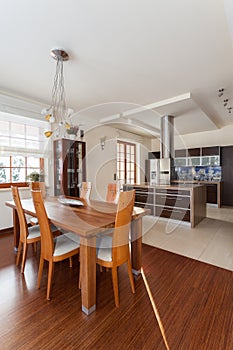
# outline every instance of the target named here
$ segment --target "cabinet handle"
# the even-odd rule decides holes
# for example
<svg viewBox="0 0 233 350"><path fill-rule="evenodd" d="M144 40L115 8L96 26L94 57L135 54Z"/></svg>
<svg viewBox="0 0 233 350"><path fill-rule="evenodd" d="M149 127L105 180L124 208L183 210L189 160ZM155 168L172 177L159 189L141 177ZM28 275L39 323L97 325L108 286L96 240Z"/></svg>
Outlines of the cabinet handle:
<svg viewBox="0 0 233 350"><path fill-rule="evenodd" d="M162 199L173 199L181 201L182 199L183 198L169 196L161 196Z"/></svg>
<svg viewBox="0 0 233 350"><path fill-rule="evenodd" d="M164 209L163 210L171 212L182 213L184 213L182 211L174 209L166 209L168 208Z"/></svg>

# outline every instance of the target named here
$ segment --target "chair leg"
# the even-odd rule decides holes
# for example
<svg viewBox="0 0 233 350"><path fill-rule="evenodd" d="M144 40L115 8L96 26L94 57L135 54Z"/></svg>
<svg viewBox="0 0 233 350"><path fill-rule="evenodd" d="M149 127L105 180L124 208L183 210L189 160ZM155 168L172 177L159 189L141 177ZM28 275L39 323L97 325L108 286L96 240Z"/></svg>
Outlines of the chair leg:
<svg viewBox="0 0 233 350"><path fill-rule="evenodd" d="M71 269L73 266L73 264L72 257L69 257L69 265Z"/></svg>
<svg viewBox="0 0 233 350"><path fill-rule="evenodd" d="M132 268L131 263L129 258L127 262L128 269L128 273L130 281L132 292L135 293L134 279L133 276L132 272Z"/></svg>
<svg viewBox="0 0 233 350"><path fill-rule="evenodd" d="M21 273L24 273L25 264L26 260L27 252L28 245L29 244L25 243L23 245L23 253L22 260L21 269Z"/></svg>
<svg viewBox="0 0 233 350"><path fill-rule="evenodd" d="M53 261L50 260L49 263L48 279L47 290L47 300L50 300L50 294L52 281L53 273L54 265Z"/></svg>
<svg viewBox="0 0 233 350"><path fill-rule="evenodd" d="M79 265L79 280L78 287L81 291L81 278L82 274L81 267L81 262Z"/></svg>
<svg viewBox="0 0 233 350"><path fill-rule="evenodd" d="M16 266L20 265L19 264L19 262L22 246L22 242L20 241L19 243L17 256L16 261Z"/></svg>
<svg viewBox="0 0 233 350"><path fill-rule="evenodd" d="M44 263L44 259L41 257L40 256L40 261L38 275L38 280L37 285L38 283L38 288L39 290L40 286L42 276Z"/></svg>
<svg viewBox="0 0 233 350"><path fill-rule="evenodd" d="M119 300L118 283L118 274L117 267L113 267L112 270L112 278L114 293L115 303L116 307L119 307Z"/></svg>

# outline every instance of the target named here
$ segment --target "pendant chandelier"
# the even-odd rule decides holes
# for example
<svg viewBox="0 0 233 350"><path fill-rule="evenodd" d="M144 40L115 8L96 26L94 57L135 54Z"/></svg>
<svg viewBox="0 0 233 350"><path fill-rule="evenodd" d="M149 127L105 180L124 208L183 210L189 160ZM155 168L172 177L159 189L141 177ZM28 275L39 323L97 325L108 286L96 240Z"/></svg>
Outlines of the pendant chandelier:
<svg viewBox="0 0 233 350"><path fill-rule="evenodd" d="M70 120L71 115L73 111L71 109L67 108L65 90L64 83L63 66L63 62L69 60L69 56L64 50L58 49L53 49L51 52L51 57L57 61L56 67L56 71L52 91L52 98L50 107L42 110L42 114L44 114L46 120L52 124L56 124L56 127L51 131L45 131L44 135L48 138L52 136L52 135L56 133L56 136L61 136L70 131L73 127Z"/></svg>

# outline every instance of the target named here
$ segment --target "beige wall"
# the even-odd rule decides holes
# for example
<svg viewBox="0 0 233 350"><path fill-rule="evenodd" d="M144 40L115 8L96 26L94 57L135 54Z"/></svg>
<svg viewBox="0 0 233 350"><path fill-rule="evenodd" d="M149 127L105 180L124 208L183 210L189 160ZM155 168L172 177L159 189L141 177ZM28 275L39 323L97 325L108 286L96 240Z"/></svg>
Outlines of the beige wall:
<svg viewBox="0 0 233 350"><path fill-rule="evenodd" d="M86 157L87 171L87 181L92 181L92 189L91 198L102 200L106 199L107 184L116 182L113 175L117 173L117 139L130 142L137 144L137 152L138 156L137 161L137 181L144 181L145 175L145 160L148 156L148 152L151 147L151 141L137 135L119 130L106 126L101 126L85 132L85 139L87 147ZM105 146L104 150L101 150L100 143L100 138L106 137Z"/></svg>

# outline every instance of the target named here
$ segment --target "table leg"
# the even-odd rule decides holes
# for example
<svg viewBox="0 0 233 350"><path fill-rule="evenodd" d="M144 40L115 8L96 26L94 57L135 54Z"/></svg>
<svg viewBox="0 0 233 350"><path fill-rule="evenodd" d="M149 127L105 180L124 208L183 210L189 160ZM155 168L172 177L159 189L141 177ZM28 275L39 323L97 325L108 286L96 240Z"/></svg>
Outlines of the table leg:
<svg viewBox="0 0 233 350"><path fill-rule="evenodd" d="M81 290L82 306L82 310L85 314L90 315L96 308L96 237L89 239L81 238L80 251L80 264L81 272L80 276L81 280Z"/></svg>
<svg viewBox="0 0 233 350"><path fill-rule="evenodd" d="M13 227L14 243L14 249L16 253L18 250L19 241L20 235L20 229L19 220L18 216L17 211L16 209L13 209Z"/></svg>
<svg viewBox="0 0 233 350"><path fill-rule="evenodd" d="M142 257L142 218L138 218L140 219L133 220L131 223L131 254L132 270L135 275L139 275L141 273Z"/></svg>

